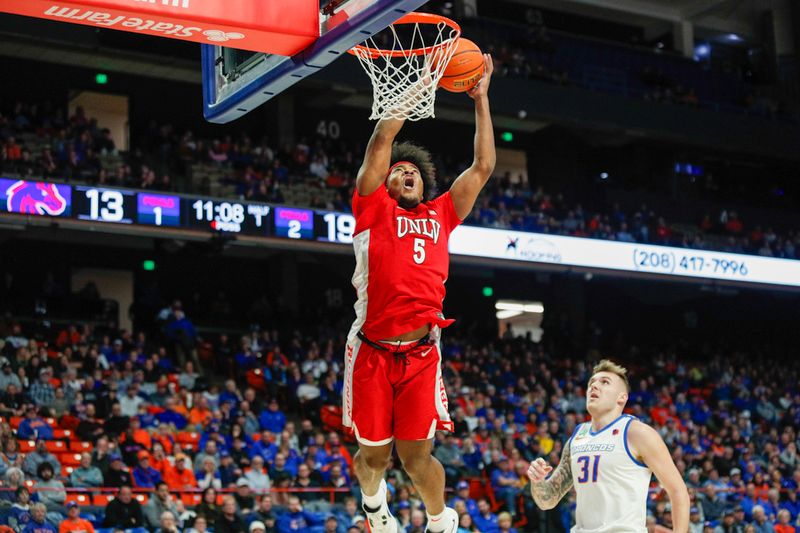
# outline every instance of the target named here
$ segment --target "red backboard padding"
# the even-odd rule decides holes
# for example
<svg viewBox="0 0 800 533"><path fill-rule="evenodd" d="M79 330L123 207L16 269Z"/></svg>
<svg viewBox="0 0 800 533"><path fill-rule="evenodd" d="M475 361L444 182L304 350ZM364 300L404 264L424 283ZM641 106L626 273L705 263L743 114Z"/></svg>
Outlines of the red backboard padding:
<svg viewBox="0 0 800 533"><path fill-rule="evenodd" d="M319 0L239 0L231 1L209 0L88 0L63 2L38 0L26 0L19 2L0 2L0 11L46 19L184 40L289 56L296 54L311 45L319 36Z"/></svg>

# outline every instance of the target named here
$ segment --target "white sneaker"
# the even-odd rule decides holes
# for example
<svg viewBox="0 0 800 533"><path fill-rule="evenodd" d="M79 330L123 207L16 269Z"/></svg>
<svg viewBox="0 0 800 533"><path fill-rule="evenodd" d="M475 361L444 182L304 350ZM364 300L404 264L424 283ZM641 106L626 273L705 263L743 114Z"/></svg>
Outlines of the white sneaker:
<svg viewBox="0 0 800 533"><path fill-rule="evenodd" d="M398 523L391 513L385 498L386 492L385 480L381 480L379 491L383 496L381 505L377 510L373 510L362 504L362 508L366 514L368 529L371 533L397 533L398 529Z"/></svg>
<svg viewBox="0 0 800 533"><path fill-rule="evenodd" d="M452 508L446 507L442 517L435 525L435 529L431 529L432 523L429 521L426 527L426 533L456 533L459 525L459 517L456 511Z"/></svg>

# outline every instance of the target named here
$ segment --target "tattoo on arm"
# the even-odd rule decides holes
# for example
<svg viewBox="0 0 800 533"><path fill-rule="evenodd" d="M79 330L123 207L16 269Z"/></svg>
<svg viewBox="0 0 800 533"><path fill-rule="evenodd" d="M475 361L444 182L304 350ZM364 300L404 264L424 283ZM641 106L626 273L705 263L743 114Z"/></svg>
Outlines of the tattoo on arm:
<svg viewBox="0 0 800 533"><path fill-rule="evenodd" d="M571 456L568 442L564 447L559 464L548 479L538 483L531 483L531 493L534 500L539 507L544 510L551 509L556 506L566 493L572 488L573 482L571 467Z"/></svg>

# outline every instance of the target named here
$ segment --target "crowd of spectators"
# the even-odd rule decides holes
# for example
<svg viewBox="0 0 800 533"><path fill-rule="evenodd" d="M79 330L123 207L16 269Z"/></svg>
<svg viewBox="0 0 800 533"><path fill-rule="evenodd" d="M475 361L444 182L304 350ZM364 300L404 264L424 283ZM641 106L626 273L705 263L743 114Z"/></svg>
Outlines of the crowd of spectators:
<svg viewBox="0 0 800 533"><path fill-rule="evenodd" d="M792 230L779 231L757 224L746 226L735 210L722 209L715 215L707 214L695 225L680 229L645 205L633 210L623 209L617 202L606 208L588 209L578 202L571 202L559 193L552 194L539 187L531 187L524 178L509 174L493 179L482 193L467 224L521 231L663 245L792 259L797 259L800 252L800 232Z"/></svg>
<svg viewBox="0 0 800 533"><path fill-rule="evenodd" d="M64 180L100 180L106 177L100 158L105 155L116 155L118 151L109 129L99 127L97 119L86 116L83 108L78 107L73 115L69 117L64 109L56 107L51 101L32 103L17 101L12 108L0 110L0 170L26 176ZM22 135L34 133L47 140L36 154L21 139Z"/></svg>
<svg viewBox="0 0 800 533"><path fill-rule="evenodd" d="M98 528L214 532L364 531L352 466L353 438L342 431L337 416L342 393L342 334L308 327L281 333L267 328L207 339L214 357L198 368L193 357L179 357L166 332L182 318L180 302L174 302L160 331L135 333L83 325L52 331L34 329L6 317L0 324L0 442L0 518L18 533L62 532ZM689 489L692 500L692 531L793 531L799 520L800 461L797 454L800 395L796 390L798 363L775 364L745 351L714 351L697 361L678 351L653 349L652 355L636 357L631 370L635 379L627 410L660 430ZM540 512L530 498L526 473L528 462L541 455L556 465L564 442L586 416L584 390L593 357L556 357L548 344L536 344L509 331L500 339L474 339L455 329L443 338L444 371L455 429L451 434L436 434L434 455L445 465L449 503L460 512L462 531L567 531L576 504L570 495L554 511ZM387 472L392 509L406 532L422 532L424 516L420 500L397 462ZM671 525L670 507L656 486L648 503L650 527ZM85 446L79 455L65 447L77 442Z"/></svg>

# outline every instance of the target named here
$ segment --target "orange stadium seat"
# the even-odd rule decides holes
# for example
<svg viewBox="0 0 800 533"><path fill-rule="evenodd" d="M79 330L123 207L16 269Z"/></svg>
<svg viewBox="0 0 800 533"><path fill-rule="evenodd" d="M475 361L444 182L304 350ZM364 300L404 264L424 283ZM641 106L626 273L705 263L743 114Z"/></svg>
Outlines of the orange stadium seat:
<svg viewBox="0 0 800 533"><path fill-rule="evenodd" d="M13 429L18 429L23 417L17 416L10 418L10 424Z"/></svg>
<svg viewBox="0 0 800 533"><path fill-rule="evenodd" d="M57 428L58 426L58 422L55 418L49 417L44 419L47 423L49 425L54 428Z"/></svg>
<svg viewBox="0 0 800 533"><path fill-rule="evenodd" d="M134 496L137 501L142 505L146 505L150 497L146 494L135 494Z"/></svg>
<svg viewBox="0 0 800 533"><path fill-rule="evenodd" d="M72 434L72 431L68 429L54 429L54 438L57 439L67 439L71 438Z"/></svg>
<svg viewBox="0 0 800 533"><path fill-rule="evenodd" d="M115 496L111 494L94 494L93 498L93 503L95 506L99 506L103 507L107 506L109 502L113 500Z"/></svg>
<svg viewBox="0 0 800 533"><path fill-rule="evenodd" d="M35 449L35 441L31 440L22 440L20 441L19 442L19 446L20 452L25 453L29 452Z"/></svg>
<svg viewBox="0 0 800 533"><path fill-rule="evenodd" d="M80 466L80 454L70 453L61 453L58 458L62 465L63 466Z"/></svg>
<svg viewBox="0 0 800 533"><path fill-rule="evenodd" d="M85 441L70 441L69 446L69 452L90 452L93 450L93 446L91 442Z"/></svg>
<svg viewBox="0 0 800 533"><path fill-rule="evenodd" d="M66 496L65 504L66 503L73 501L82 506L87 506L92 504L92 499L89 494L80 493L68 492Z"/></svg>
<svg viewBox="0 0 800 533"><path fill-rule="evenodd" d="M72 466L63 466L62 464L61 471L61 476L64 477L69 477L74 470L76 468Z"/></svg>
<svg viewBox="0 0 800 533"><path fill-rule="evenodd" d="M202 499L202 493L185 493L181 495L182 502L187 506L195 506L201 503Z"/></svg>
<svg viewBox="0 0 800 533"><path fill-rule="evenodd" d="M481 479L476 477L469 480L469 496L476 501L484 497L486 493L485 485Z"/></svg>
<svg viewBox="0 0 800 533"><path fill-rule="evenodd" d="M63 441L54 440L50 441L45 442L47 451L55 454L60 453L67 452L68 450L67 444Z"/></svg>

